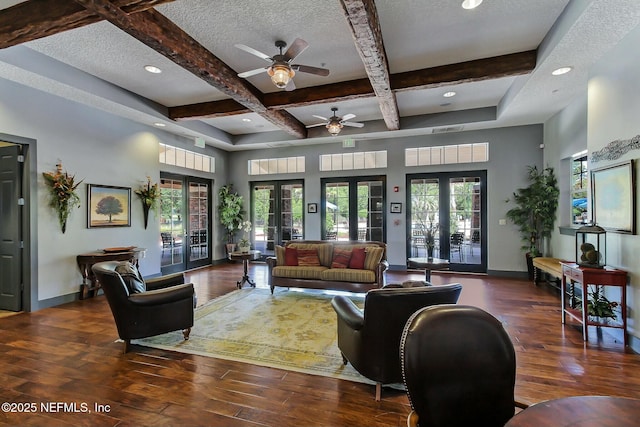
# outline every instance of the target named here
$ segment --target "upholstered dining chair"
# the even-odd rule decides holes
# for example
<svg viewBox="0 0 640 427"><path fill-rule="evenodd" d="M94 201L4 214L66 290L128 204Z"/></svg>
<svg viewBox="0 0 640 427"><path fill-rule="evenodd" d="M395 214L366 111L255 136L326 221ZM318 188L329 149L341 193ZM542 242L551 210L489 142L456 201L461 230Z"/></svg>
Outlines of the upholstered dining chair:
<svg viewBox="0 0 640 427"><path fill-rule="evenodd" d="M438 286L424 286L407 288L401 287L387 287L371 290L365 295L364 310L360 310L354 302L345 296L339 295L332 298L332 305L337 314L337 324L338 346L342 354L344 364L350 363L362 375L376 382L375 397L376 401L380 401L382 384L402 383L402 376L399 355L400 340L404 326L411 315L420 308L436 304L445 304L456 303L462 289L462 284L449 284Z"/></svg>
<svg viewBox="0 0 640 427"><path fill-rule="evenodd" d="M94 264L92 269L102 288L112 312L119 336L124 342L124 354L129 350L131 339L144 338L182 329L184 340L188 339L190 330L194 323L195 294L193 283L185 284L184 274L180 273L144 280L135 267L128 262L108 261Z"/></svg>
<svg viewBox="0 0 640 427"><path fill-rule="evenodd" d="M408 427L460 427L465 426L502 427L515 413L516 407L527 408L526 404L515 401L514 392L516 369L516 360L514 348L510 338L500 322L490 314L477 307L447 304L424 308L413 314L406 324L401 338L400 353L403 377L412 410L408 418Z"/></svg>

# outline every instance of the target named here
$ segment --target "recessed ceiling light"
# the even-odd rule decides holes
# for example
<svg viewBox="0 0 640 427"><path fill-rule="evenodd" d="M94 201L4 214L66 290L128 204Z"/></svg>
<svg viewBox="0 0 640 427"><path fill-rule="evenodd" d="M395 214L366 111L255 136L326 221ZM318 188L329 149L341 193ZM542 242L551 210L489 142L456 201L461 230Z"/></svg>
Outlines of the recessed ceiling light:
<svg viewBox="0 0 640 427"><path fill-rule="evenodd" d="M456 92L452 91L450 91L445 93L444 92L443 97L449 98L452 97L456 95Z"/></svg>
<svg viewBox="0 0 640 427"><path fill-rule="evenodd" d="M552 75L556 76L568 73L569 72L572 70L572 67L568 66L564 67L562 67L552 71Z"/></svg>
<svg viewBox="0 0 640 427"><path fill-rule="evenodd" d="M252 121L251 119L247 118L243 118L242 120L243 122L247 122L247 123Z"/></svg>
<svg viewBox="0 0 640 427"><path fill-rule="evenodd" d="M162 72L163 71L159 68L155 66L151 65L147 65L143 68L147 71L151 73L158 74Z"/></svg>
<svg viewBox="0 0 640 427"><path fill-rule="evenodd" d="M155 126L160 127L165 127L166 125L166 124L158 122L154 123Z"/></svg>
<svg viewBox="0 0 640 427"><path fill-rule="evenodd" d="M464 0L462 4L462 7L465 9L473 9L477 7L481 4L483 0Z"/></svg>

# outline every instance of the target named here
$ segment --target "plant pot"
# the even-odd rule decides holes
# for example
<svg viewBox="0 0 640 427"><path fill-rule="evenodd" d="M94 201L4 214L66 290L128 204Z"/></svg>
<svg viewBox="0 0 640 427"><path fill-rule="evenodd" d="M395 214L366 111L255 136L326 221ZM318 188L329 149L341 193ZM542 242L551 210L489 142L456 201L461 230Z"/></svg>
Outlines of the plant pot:
<svg viewBox="0 0 640 427"><path fill-rule="evenodd" d="M143 206L144 227L146 229L147 229L148 223L149 213L150 209L150 205L147 204L143 202L142 204Z"/></svg>
<svg viewBox="0 0 640 427"><path fill-rule="evenodd" d="M236 244L234 243L227 243L225 247L226 247L227 253L228 254L234 252L235 252Z"/></svg>
<svg viewBox="0 0 640 427"><path fill-rule="evenodd" d="M524 255L526 256L526 260L528 275L529 280L533 280L534 279L534 275L533 258L536 257L529 252L528 252Z"/></svg>
<svg viewBox="0 0 640 427"><path fill-rule="evenodd" d="M248 253L250 249L250 246L239 246L238 249L241 253Z"/></svg>

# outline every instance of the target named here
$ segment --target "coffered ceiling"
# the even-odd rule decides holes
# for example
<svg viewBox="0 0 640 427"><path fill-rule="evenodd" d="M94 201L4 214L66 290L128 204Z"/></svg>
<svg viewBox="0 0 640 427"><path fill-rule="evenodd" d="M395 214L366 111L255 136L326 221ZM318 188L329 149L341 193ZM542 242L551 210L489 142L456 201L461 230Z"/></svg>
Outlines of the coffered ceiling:
<svg viewBox="0 0 640 427"><path fill-rule="evenodd" d="M146 124L163 123L166 131L189 138L203 138L206 143L229 151L265 147L339 142L346 137L362 140L543 122L564 107L585 88L589 67L640 22L640 1L631 0L486 0L473 11L461 8L462 0L57 0L0 1L0 77ZM270 64L234 46L241 43L268 55L277 55L276 40L292 43L298 37L310 44L293 62L331 70L327 77L296 72L294 91L278 90L265 72L243 79L236 74ZM338 107L338 116L356 114L350 121L365 123L363 128L345 127L338 137L331 137L323 126L306 128L323 121L314 116L331 117L331 107ZM571 73L552 77L551 71L562 66L574 67ZM154 65L163 72L150 75L143 66ZM444 92L456 92L454 97L444 98Z"/></svg>

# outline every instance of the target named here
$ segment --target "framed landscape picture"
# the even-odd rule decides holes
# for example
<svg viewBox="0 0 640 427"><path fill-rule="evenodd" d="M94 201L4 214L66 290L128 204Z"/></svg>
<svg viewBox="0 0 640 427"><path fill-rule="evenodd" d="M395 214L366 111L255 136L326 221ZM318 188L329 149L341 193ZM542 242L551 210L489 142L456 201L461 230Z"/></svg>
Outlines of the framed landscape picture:
<svg viewBox="0 0 640 427"><path fill-rule="evenodd" d="M107 227L131 227L131 188L100 185L92 184L87 185L88 192L87 203L88 208L87 219L88 228Z"/></svg>
<svg viewBox="0 0 640 427"><path fill-rule="evenodd" d="M594 169L591 174L591 179L593 202L593 219L596 224L611 232L635 234L635 188L633 162L631 160L626 162L598 169Z"/></svg>

